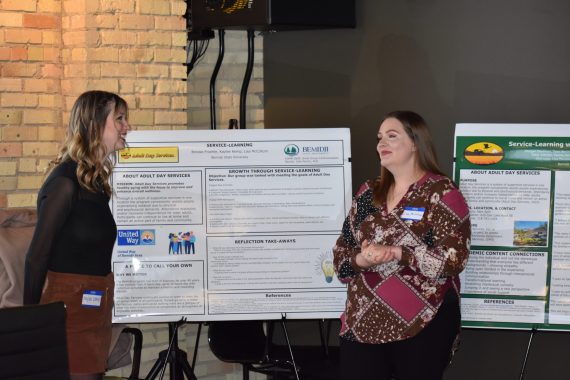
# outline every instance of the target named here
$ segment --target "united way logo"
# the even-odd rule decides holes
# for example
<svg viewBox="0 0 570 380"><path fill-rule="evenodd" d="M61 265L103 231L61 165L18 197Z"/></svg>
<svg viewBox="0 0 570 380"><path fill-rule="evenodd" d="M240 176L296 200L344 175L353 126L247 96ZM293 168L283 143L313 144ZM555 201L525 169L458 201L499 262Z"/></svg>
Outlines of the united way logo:
<svg viewBox="0 0 570 380"><path fill-rule="evenodd" d="M155 231L153 230L141 230L141 245L155 245Z"/></svg>
<svg viewBox="0 0 570 380"><path fill-rule="evenodd" d="M127 246L150 245L155 245L155 230L118 230L117 241L119 246Z"/></svg>
<svg viewBox="0 0 570 380"><path fill-rule="evenodd" d="M297 145L293 144L288 144L284 149L284 153L289 156L296 156L299 152L299 148Z"/></svg>

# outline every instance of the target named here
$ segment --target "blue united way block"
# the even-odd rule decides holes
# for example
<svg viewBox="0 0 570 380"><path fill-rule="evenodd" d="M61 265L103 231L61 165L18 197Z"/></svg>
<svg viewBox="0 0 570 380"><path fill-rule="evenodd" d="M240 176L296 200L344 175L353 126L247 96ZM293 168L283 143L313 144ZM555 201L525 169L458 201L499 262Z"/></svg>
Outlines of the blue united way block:
<svg viewBox="0 0 570 380"><path fill-rule="evenodd" d="M120 246L126 246L139 245L141 241L141 235L140 230L118 230L118 234L117 239L119 247Z"/></svg>
<svg viewBox="0 0 570 380"><path fill-rule="evenodd" d="M155 229L147 229L145 230L118 230L118 234L117 239L119 246L126 246L149 245L155 245Z"/></svg>

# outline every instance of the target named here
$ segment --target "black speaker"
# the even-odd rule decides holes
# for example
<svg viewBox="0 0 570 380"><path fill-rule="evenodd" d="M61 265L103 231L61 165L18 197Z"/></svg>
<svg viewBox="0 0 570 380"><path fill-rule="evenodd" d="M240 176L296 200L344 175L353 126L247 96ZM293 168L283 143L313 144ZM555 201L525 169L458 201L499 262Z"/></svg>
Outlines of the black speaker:
<svg viewBox="0 0 570 380"><path fill-rule="evenodd" d="M191 26L193 30L216 29L234 29L238 30L249 29L270 31L285 30L338 28L355 28L355 0L191 0Z"/></svg>

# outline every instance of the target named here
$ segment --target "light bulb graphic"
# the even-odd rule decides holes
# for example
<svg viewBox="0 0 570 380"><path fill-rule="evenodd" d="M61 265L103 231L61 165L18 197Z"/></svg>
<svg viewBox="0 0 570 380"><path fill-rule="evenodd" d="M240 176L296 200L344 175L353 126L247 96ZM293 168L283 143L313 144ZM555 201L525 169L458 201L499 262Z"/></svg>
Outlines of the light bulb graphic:
<svg viewBox="0 0 570 380"><path fill-rule="evenodd" d="M325 258L321 263L321 268L325 277L327 283L331 283L333 279L334 273L334 268L332 260Z"/></svg>

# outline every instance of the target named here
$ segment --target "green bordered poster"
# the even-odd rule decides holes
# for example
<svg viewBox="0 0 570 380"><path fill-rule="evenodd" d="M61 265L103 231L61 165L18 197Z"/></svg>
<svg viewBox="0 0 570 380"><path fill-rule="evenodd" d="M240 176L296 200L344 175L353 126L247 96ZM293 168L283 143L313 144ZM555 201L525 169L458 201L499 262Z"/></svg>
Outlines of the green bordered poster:
<svg viewBox="0 0 570 380"><path fill-rule="evenodd" d="M469 327L558 330L570 330L570 125L504 124L458 124L456 128L454 177L469 204L472 224L471 254L466 270L461 274L462 286L462 326Z"/></svg>

